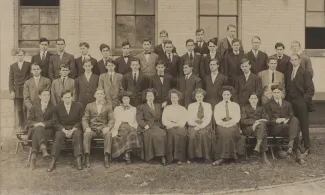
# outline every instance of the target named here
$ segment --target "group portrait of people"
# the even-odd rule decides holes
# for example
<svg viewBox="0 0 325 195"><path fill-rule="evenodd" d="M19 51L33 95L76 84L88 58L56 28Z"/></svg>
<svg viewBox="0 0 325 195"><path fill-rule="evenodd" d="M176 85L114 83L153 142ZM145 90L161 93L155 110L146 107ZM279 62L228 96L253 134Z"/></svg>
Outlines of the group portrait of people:
<svg viewBox="0 0 325 195"><path fill-rule="evenodd" d="M20 129L27 133L32 142L31 169L35 169L37 156L41 153L43 158L50 158L49 172L54 170L61 153L61 149L66 139L72 139L73 151L78 171L91 166L91 144L93 138L102 138L104 143L103 158L105 168L109 168L113 158L123 158L128 165L135 156L139 156L145 161L158 160L164 165L174 163L180 164L194 162L211 163L216 166L231 162L239 163L245 160L246 150L246 136L257 137L252 156L270 165L266 153L268 149L267 136L281 136L288 137L287 154L295 157L297 163L304 165L310 152L310 146L308 113L314 110L312 100L314 94L313 71L310 59L302 50L299 41L292 41L289 55L285 55L285 46L280 41L274 45L275 55L269 55L260 50L261 40L258 36L251 37L252 49L246 53L243 49L241 41L236 38L236 25L228 24L227 29L227 36L221 39L213 38L206 42L204 38L204 29L196 29L196 40L188 39L184 44L188 52L180 56L165 30L160 31L161 44L153 47L149 38L142 39L143 51L135 56L131 55L131 44L127 40L122 43L122 55L113 59L110 46L104 43L99 46L103 58L98 61L89 55L89 44L83 41L79 44L81 56L77 58L65 51L65 40L61 38L56 40L57 54L48 53L49 40L41 37L39 41L40 52L32 57L30 62L24 61L25 51L20 49L17 53L17 61L10 66L9 90L17 111ZM48 148L47 140L53 140L52 148ZM303 137L300 142L300 131Z"/></svg>

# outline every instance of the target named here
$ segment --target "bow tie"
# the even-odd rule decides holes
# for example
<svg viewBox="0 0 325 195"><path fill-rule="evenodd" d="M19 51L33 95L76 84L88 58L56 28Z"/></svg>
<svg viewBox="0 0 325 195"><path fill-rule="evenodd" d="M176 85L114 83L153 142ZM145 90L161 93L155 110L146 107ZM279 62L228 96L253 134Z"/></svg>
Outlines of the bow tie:
<svg viewBox="0 0 325 195"><path fill-rule="evenodd" d="M151 54L151 51L147 51L149 52L144 52L144 54Z"/></svg>
<svg viewBox="0 0 325 195"><path fill-rule="evenodd" d="M157 75L160 77L164 77L164 75Z"/></svg>
<svg viewBox="0 0 325 195"><path fill-rule="evenodd" d="M129 58L129 55L124 55L126 56L122 56L125 58Z"/></svg>
<svg viewBox="0 0 325 195"><path fill-rule="evenodd" d="M130 105L126 105L122 104L120 105L122 106L124 110L126 110L130 109Z"/></svg>

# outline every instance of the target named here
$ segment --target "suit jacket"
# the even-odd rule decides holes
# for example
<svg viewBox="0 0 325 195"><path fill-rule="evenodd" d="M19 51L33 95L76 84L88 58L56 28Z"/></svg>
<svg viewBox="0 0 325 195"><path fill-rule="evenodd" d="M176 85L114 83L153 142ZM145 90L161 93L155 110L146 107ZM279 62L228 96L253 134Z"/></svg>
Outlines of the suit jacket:
<svg viewBox="0 0 325 195"><path fill-rule="evenodd" d="M258 51L257 57L255 57L254 52L253 54L252 50L247 53L247 56L251 64L251 69L252 73L257 74L262 71L268 69L268 62L267 64L268 59L268 55L265 53L261 51Z"/></svg>
<svg viewBox="0 0 325 195"><path fill-rule="evenodd" d="M98 86L99 76L92 73L88 82L84 73L83 75L82 75L75 79L75 85L74 83L75 91L75 101L81 103L85 108L87 104L92 102L96 100L95 99L94 95L96 91Z"/></svg>
<svg viewBox="0 0 325 195"><path fill-rule="evenodd" d="M203 86L202 82L200 78L192 74L186 81L184 76L183 76L178 79L177 85L177 89L181 92L183 97L180 101L180 104L184 106L187 108L189 104L193 102L193 96L192 94L194 90L198 88L202 88Z"/></svg>
<svg viewBox="0 0 325 195"><path fill-rule="evenodd" d="M165 65L165 73L169 74L170 75L175 79L178 78L178 77L180 74L181 58L176 54L171 54L172 56L172 62L170 62L166 54L163 55L159 57L159 58L164 61Z"/></svg>
<svg viewBox="0 0 325 195"><path fill-rule="evenodd" d="M105 66L104 63L103 59L102 59L98 61L97 65L99 73L98 75L100 75L104 73L107 73L108 71Z"/></svg>
<svg viewBox="0 0 325 195"><path fill-rule="evenodd" d="M311 61L308 55L304 52L303 52L300 54L301 66L306 69L306 71L310 73L313 78L313 76L314 74Z"/></svg>
<svg viewBox="0 0 325 195"><path fill-rule="evenodd" d="M274 125L277 118L283 118L290 119L294 116L292 108L291 103L285 100L282 100L282 103L281 108L278 104L273 98L265 105L266 111L269 117L269 123Z"/></svg>
<svg viewBox="0 0 325 195"><path fill-rule="evenodd" d="M144 128L147 124L149 127L150 128L154 127L158 127L162 128L163 126L161 122L162 113L161 106L160 104L154 104L155 110L151 109L147 103L143 103L145 104L142 104L137 107L136 118L140 132L144 132Z"/></svg>
<svg viewBox="0 0 325 195"><path fill-rule="evenodd" d="M260 72L259 71L258 75L261 79L262 84L262 88L269 87L270 90L272 85L279 85L284 88L285 86L285 79L283 73L280 72L275 70L275 74L274 83L271 83L270 80L269 70L264 70Z"/></svg>
<svg viewBox="0 0 325 195"><path fill-rule="evenodd" d="M127 64L125 61L123 56L121 56L115 59L116 67L115 72L119 73L119 74L123 75L127 73L132 71L132 69L130 67L132 59L134 59L134 57L130 55L128 59Z"/></svg>
<svg viewBox="0 0 325 195"><path fill-rule="evenodd" d="M208 48L208 43L204 41L203 40L203 44L201 48L200 46L199 48L198 43L197 41L195 44L194 52L197 53L202 54L200 55L208 54L210 52Z"/></svg>
<svg viewBox="0 0 325 195"><path fill-rule="evenodd" d="M24 103L28 109L28 110L32 108L33 103L37 100L39 100L39 92L45 89L50 90L51 86L51 82L50 79L46 78L47 77L40 76L37 87L36 85L34 77L31 78L25 82L24 87L23 93L24 99Z"/></svg>
<svg viewBox="0 0 325 195"><path fill-rule="evenodd" d="M248 100L251 93L255 92L259 98L262 96L262 88L261 81L260 77L252 73L250 73L250 74L247 81L246 80L245 75L241 75L237 77L237 79L235 83L235 89L239 105L245 105L249 103L249 101Z"/></svg>
<svg viewBox="0 0 325 195"><path fill-rule="evenodd" d="M232 49L228 47L231 46L231 43L228 43L228 41L227 37L224 38L219 40L217 46L217 52L219 57L220 55L220 59L219 59L222 65L225 62L223 62L225 59L226 55L228 52L228 50L231 54L232 50ZM240 51L243 52L244 52L242 45L242 43L240 40L240 46L241 44Z"/></svg>
<svg viewBox="0 0 325 195"><path fill-rule="evenodd" d="M76 73L75 78L80 76L84 74L85 70L84 70L82 61L82 57L80 56L79 58L75 59L75 63ZM97 60L95 58L91 57L90 58L92 66L93 64L92 72L93 74L98 75L99 75L98 65L97 64Z"/></svg>
<svg viewBox="0 0 325 195"><path fill-rule="evenodd" d="M256 109L256 111L250 104L243 107L242 106L241 113L241 120L240 122L243 128L251 127L255 122L257 120L264 119L269 120L269 118L266 112L266 110L265 108L261 106L257 106Z"/></svg>
<svg viewBox="0 0 325 195"><path fill-rule="evenodd" d="M18 62L14 63L15 64L10 65L9 79L9 92L14 92L15 94L15 98L23 98L23 93L24 85L25 81L29 79L31 77L30 68L30 63L24 61L21 69L19 69L18 64Z"/></svg>
<svg viewBox="0 0 325 195"><path fill-rule="evenodd" d="M123 76L122 75L118 73L114 73L113 80L113 82L111 83L109 78L109 74L107 73L103 73L105 74L100 75L99 79L98 86L99 89L103 89L105 93L106 102L110 104L114 108L119 105L119 95L124 91L122 85Z"/></svg>
<svg viewBox="0 0 325 195"><path fill-rule="evenodd" d="M148 77L153 76L156 72L156 63L158 60L158 55L154 53L151 53L149 57L148 61L147 61L143 52L142 52L135 56L135 57L139 59L140 61L140 72L141 72L148 76Z"/></svg>
<svg viewBox="0 0 325 195"><path fill-rule="evenodd" d="M194 52L192 63L193 63L193 74L199 77L200 77L200 65L202 57L202 56ZM181 57L181 61L178 72L179 72L179 76L177 77L181 76L184 76L183 67L183 66L186 61L191 61L188 52L186 53Z"/></svg>
<svg viewBox="0 0 325 195"><path fill-rule="evenodd" d="M54 128L56 131L60 131L64 128L67 130L69 130L75 127L76 128L79 130L82 130L82 125L81 127L82 119L83 115L84 117L84 109L82 105L80 103L76 102L72 102L69 114L67 112L64 104L62 101L57 107L57 108L54 113Z"/></svg>
<svg viewBox="0 0 325 195"><path fill-rule="evenodd" d="M243 53L245 52L239 52L239 55L235 55L232 51L231 53L227 53L226 57L225 55L224 66L221 66L220 71L226 76L227 76L230 81L230 84L233 85L233 82L236 78L238 76L242 74L244 74L243 73L240 67L241 63L241 59L245 58L247 56Z"/></svg>
<svg viewBox="0 0 325 195"><path fill-rule="evenodd" d="M110 128L114 126L115 121L114 117L114 113L112 107L108 104L107 103L103 104L99 114L97 111L97 107L96 102L97 101L90 103L86 106L84 115L82 118L82 125L84 130L86 130L86 128L91 128L92 131L101 131L103 128L108 127Z"/></svg>
<svg viewBox="0 0 325 195"><path fill-rule="evenodd" d="M223 100L222 99L222 98L219 91L220 87L224 85L227 85L227 77L225 77L222 73L218 73L218 74L213 84L211 74L206 76L204 84L205 84L205 88L206 94L205 99L206 97L206 102L210 103L212 106L212 108L214 108L216 104Z"/></svg>
<svg viewBox="0 0 325 195"><path fill-rule="evenodd" d="M132 72L129 72L123 76L122 85L124 90L127 91L132 92L132 98L131 100L132 106L136 106L135 107L141 104L142 102L142 95L143 91L149 88L149 77L148 77L144 74L141 72L139 72L139 75L137 79L136 83L134 83Z"/></svg>
<svg viewBox="0 0 325 195"><path fill-rule="evenodd" d="M62 59L59 58L61 57L57 54L53 55L50 57L49 66L49 77L52 81L55 79L60 78L60 65L64 64L69 65L70 68L70 72L69 77L71 78L75 78L76 74L76 72L74 56L68 53L64 52Z"/></svg>
<svg viewBox="0 0 325 195"><path fill-rule="evenodd" d="M274 57L278 59L277 63L277 67L276 70L284 74L285 75L287 75L288 71L288 69L291 65L292 66L290 61L290 57L285 54L283 54L283 56L280 61L275 53L274 55L271 56Z"/></svg>
<svg viewBox="0 0 325 195"><path fill-rule="evenodd" d="M211 72L209 62L212 58L215 59L217 59L219 62L219 71L224 68L221 68L222 65L220 63L220 57L217 52L216 55L212 57L211 56L209 52L206 56L201 58L200 69L200 78L204 79L207 75L211 74Z"/></svg>
<svg viewBox="0 0 325 195"><path fill-rule="evenodd" d="M64 85L63 87L62 79L60 78L53 80L51 87L51 100L53 105L56 106L60 103L62 102L61 97L61 93L68 90L72 93L73 99L74 101L75 95L75 85L74 87L75 82L74 79L68 78L66 78Z"/></svg>
<svg viewBox="0 0 325 195"><path fill-rule="evenodd" d="M157 74L151 77L150 78L149 88L154 88L157 92L157 96L155 100L156 102L161 104L166 101L168 100L168 96L169 90L170 90L176 85L172 76L168 74L164 74L163 80L163 84L160 79L160 78Z"/></svg>
<svg viewBox="0 0 325 195"><path fill-rule="evenodd" d="M162 44L160 44L154 47L154 53L158 55L159 59L160 59L164 58L165 52L162 46ZM176 47L173 47L172 52L173 53L177 53L176 51Z"/></svg>
<svg viewBox="0 0 325 195"><path fill-rule="evenodd" d="M46 52L46 55L44 60L41 60L40 51L39 53L33 56L32 56L31 60L31 64L34 64L35 63L39 65L41 69L41 76L43 76L47 78L49 78L49 64L50 58L53 54L49 52Z"/></svg>

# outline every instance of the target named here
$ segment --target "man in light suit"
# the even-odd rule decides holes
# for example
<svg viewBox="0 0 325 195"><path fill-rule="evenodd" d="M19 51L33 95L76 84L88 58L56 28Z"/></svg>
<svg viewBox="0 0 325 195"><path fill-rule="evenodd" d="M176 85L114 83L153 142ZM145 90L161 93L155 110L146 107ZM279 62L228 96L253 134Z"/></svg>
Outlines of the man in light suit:
<svg viewBox="0 0 325 195"><path fill-rule="evenodd" d="M32 64L31 66L31 70L33 77L26 81L24 85L23 95L24 97L24 103L26 106L28 111L30 111L32 107L36 100L39 100L39 95L41 91L46 90L50 90L51 85L51 81L47 78L40 75L41 73L41 69L39 65L37 64Z"/></svg>
<svg viewBox="0 0 325 195"><path fill-rule="evenodd" d="M286 76L288 72L288 68L291 66L290 61L290 57L284 53L285 46L281 42L277 42L275 45L276 54L272 55L272 57L276 57L277 59L277 68L276 70L282 73Z"/></svg>
<svg viewBox="0 0 325 195"><path fill-rule="evenodd" d="M166 53L162 56L159 59L165 62L166 67L165 72L171 75L175 79L178 77L179 73L179 68L181 63L181 59L177 54L173 53L172 54L172 49L174 48L173 44L171 40L166 40L164 45L165 47L165 51Z"/></svg>
<svg viewBox="0 0 325 195"><path fill-rule="evenodd" d="M78 77L82 75L85 71L83 67L83 63L86 59L90 59L93 67L92 69L92 73L96 75L99 75L99 72L97 64L97 60L89 55L88 52L89 48L90 48L89 44L85 42L81 42L79 45L81 53L81 56L79 58L75 59L76 75L74 76Z"/></svg>
<svg viewBox="0 0 325 195"><path fill-rule="evenodd" d="M204 41L204 29L201 28L196 30L196 41L194 51L195 53L200 55L205 56L209 53L208 44L208 43Z"/></svg>
<svg viewBox="0 0 325 195"><path fill-rule="evenodd" d="M88 169L90 166L90 152L91 142L92 138L97 137L104 137L104 166L108 169L110 162L111 158L112 136L111 131L115 121L112 106L104 102L105 96L103 89L98 89L95 93L96 100L86 106L85 110L85 114L82 119L82 124L84 131L84 136L83 145L85 157L85 165Z"/></svg>
<svg viewBox="0 0 325 195"><path fill-rule="evenodd" d="M268 69L267 63L268 59L268 55L266 53L259 50L261 44L261 40L260 37L256 36L254 36L251 41L253 48L252 46L252 50L247 53L247 56L252 66L252 73L257 74L262 71Z"/></svg>
<svg viewBox="0 0 325 195"><path fill-rule="evenodd" d="M119 74L123 75L127 73L132 71L130 67L131 62L134 57L130 54L131 52L131 45L129 41L125 41L123 42L122 43L122 56L119 57L114 60L116 65L115 72L119 73Z"/></svg>
<svg viewBox="0 0 325 195"><path fill-rule="evenodd" d="M300 42L296 41L292 41L291 44L291 50L293 54L298 54L300 56L301 66L306 69L307 73L308 71L313 78L313 76L314 74L311 61L309 57L306 53L306 52L301 50L301 46Z"/></svg>
<svg viewBox="0 0 325 195"><path fill-rule="evenodd" d="M151 46L151 42L149 39L145 38L142 42L142 47L144 51L137 55L135 57L140 60L140 71L144 74L149 77L154 75L156 71L155 72L155 67L156 63L158 60L158 55L150 51Z"/></svg>
<svg viewBox="0 0 325 195"><path fill-rule="evenodd" d="M99 48L100 48L101 53L103 57L102 59L98 61L98 67L99 75L100 75L107 72L106 66L108 58L109 59L111 59L111 54L110 47L106 44L101 44Z"/></svg>
<svg viewBox="0 0 325 195"><path fill-rule="evenodd" d="M71 70L69 77L71 78L75 78L76 73L75 68L75 63L74 56L66 52L65 51L65 40L61 38L58 38L56 41L56 46L58 51L57 54L53 55L50 57L49 66L49 77L52 82L55 79L60 78L60 66L63 64L68 65L70 70Z"/></svg>
<svg viewBox="0 0 325 195"><path fill-rule="evenodd" d="M165 55L166 51L165 50L165 43L168 39L168 32L164 30L163 29L160 33L159 37L160 37L162 43L154 47L154 53L156 53L157 54L159 59L163 59ZM176 49L173 45L172 52L173 54L177 54L176 51Z"/></svg>
<svg viewBox="0 0 325 195"><path fill-rule="evenodd" d="M49 62L50 58L53 54L49 52L48 51L49 40L46 38L42 37L41 39L40 37L39 44L40 52L37 54L33 56L32 56L31 60L31 64L35 64L34 63L39 65L41 69L41 76L48 78L49 78Z"/></svg>
<svg viewBox="0 0 325 195"><path fill-rule="evenodd" d="M278 85L283 88L285 87L285 84L284 75L280 72L276 70L277 64L277 58L272 56L268 58L268 64L269 68L270 69L259 72L258 75L261 79L262 84L262 88L265 89L262 98L262 104L266 104L272 97L272 93L271 88L272 85Z"/></svg>
<svg viewBox="0 0 325 195"><path fill-rule="evenodd" d="M106 67L108 71L109 72L100 75L98 85L98 89L100 89L104 90L106 99L106 102L111 105L113 109L117 106L119 105L119 95L123 92L122 81L123 77L121 74L114 72L116 66L114 61L108 58Z"/></svg>
<svg viewBox="0 0 325 195"><path fill-rule="evenodd" d="M179 75L178 77L184 75L182 68L184 63L187 61L192 61L193 65L193 74L197 76L199 76L200 72L200 64L202 57L201 53L195 51L195 47L194 40L190 39L189 38L186 42L187 53L184 54L181 58L181 63L178 69Z"/></svg>

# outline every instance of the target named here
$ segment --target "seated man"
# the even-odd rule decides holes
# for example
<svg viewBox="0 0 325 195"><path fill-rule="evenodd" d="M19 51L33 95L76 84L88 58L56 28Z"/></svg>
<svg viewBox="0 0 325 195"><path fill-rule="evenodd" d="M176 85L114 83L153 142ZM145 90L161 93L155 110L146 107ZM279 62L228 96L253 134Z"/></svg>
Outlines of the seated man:
<svg viewBox="0 0 325 195"><path fill-rule="evenodd" d="M257 142L255 147L254 150L254 155L258 156L261 152L262 158L262 162L266 164L270 164L270 163L267 158L266 154L267 148L268 150L267 139L267 129L266 122L267 122L269 118L266 112L264 107L260 106L257 105L259 100L257 95L254 91L249 97L249 100L250 104L245 106L241 110L241 125L243 133L246 136L252 136L256 137Z"/></svg>
<svg viewBox="0 0 325 195"><path fill-rule="evenodd" d="M50 101L50 93L49 89L44 89L39 92L40 101L35 102L31 108L29 114L27 123L28 133L28 137L32 139L32 149L31 162L30 166L31 170L35 169L36 158L39 151L41 149L44 158L49 156L47 151L46 144L46 140L52 138L53 134L52 123L53 123L52 116L54 112L55 108Z"/></svg>
<svg viewBox="0 0 325 195"><path fill-rule="evenodd" d="M88 104L85 110L85 114L82 119L82 124L84 131L84 138L83 143L85 158L85 165L88 169L90 166L90 162L89 158L90 152L91 141L93 137L104 137L104 164L107 169L109 166L111 154L112 136L111 130L115 123L113 111L111 105L105 103L105 94L103 89L98 89L95 94L96 101Z"/></svg>
<svg viewBox="0 0 325 195"><path fill-rule="evenodd" d="M289 102L282 99L283 95L283 88L278 85L275 85L271 87L273 99L269 101L266 105L266 110L269 117L270 128L267 135L274 136L288 136L289 140L287 153L292 155L293 150L295 150L297 163L302 164L306 163L302 158L301 152L298 147L299 139L299 123L298 119L294 116L292 106Z"/></svg>
<svg viewBox="0 0 325 195"><path fill-rule="evenodd" d="M74 150L74 156L76 157L77 165L77 170L82 170L82 166L81 162L82 158L82 131L81 122L84 112L83 106L79 103L72 101L72 92L68 91L63 91L61 96L63 102L59 104L54 114L54 130L56 131L52 149L52 160L49 167L48 172L50 172L54 170L56 162L60 155L61 148L66 138L71 138Z"/></svg>

